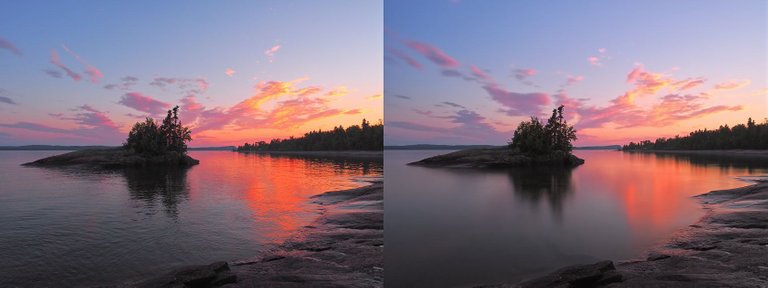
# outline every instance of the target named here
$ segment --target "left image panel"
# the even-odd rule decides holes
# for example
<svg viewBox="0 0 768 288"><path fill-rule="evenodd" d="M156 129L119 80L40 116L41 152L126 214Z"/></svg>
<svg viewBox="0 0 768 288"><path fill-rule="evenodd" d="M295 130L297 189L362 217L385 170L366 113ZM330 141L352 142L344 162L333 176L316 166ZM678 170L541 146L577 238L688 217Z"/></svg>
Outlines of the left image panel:
<svg viewBox="0 0 768 288"><path fill-rule="evenodd" d="M156 1L106 2L76 1L39 1L7 3L0 12L0 257L0 287L219 287L330 286L383 287L383 1L272 1L208 2Z"/></svg>

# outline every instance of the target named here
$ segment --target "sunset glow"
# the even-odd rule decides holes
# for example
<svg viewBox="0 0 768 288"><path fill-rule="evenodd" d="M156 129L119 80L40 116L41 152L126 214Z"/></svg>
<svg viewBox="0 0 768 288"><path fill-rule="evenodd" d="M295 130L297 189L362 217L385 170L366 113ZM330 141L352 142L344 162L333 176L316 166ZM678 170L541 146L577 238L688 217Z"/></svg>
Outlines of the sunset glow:
<svg viewBox="0 0 768 288"><path fill-rule="evenodd" d="M721 2L715 1L660 1L653 4L620 2L558 3L558 9L534 2L489 3L474 1L429 1L416 4L405 1L385 2L387 14L385 35L386 87L386 145L427 143L442 144L503 144L508 140L519 122L531 116L546 117L553 107L564 105L568 119L578 131L577 145L606 145L685 134L693 130L745 123L749 117L761 122L768 114L766 59L766 3L762 1ZM429 25L423 25L423 12L432 15Z"/></svg>
<svg viewBox="0 0 768 288"><path fill-rule="evenodd" d="M80 1L72 10L73 3L53 3L43 6L26 3L7 4L1 13L0 38L0 124L0 145L54 144L63 145L120 145L133 124L147 117L161 118L167 109L179 104L182 123L192 127L192 147L227 145L301 135L308 131L357 124L364 118L374 122L383 118L382 98L371 95L382 95L382 4L374 2L362 3L327 3L321 6L298 2L275 1L216 3L187 3L183 8L171 3L138 2L124 3L95 3ZM326 15L341 9L358 12L339 18ZM56 15L56 20L42 18L49 14Z"/></svg>

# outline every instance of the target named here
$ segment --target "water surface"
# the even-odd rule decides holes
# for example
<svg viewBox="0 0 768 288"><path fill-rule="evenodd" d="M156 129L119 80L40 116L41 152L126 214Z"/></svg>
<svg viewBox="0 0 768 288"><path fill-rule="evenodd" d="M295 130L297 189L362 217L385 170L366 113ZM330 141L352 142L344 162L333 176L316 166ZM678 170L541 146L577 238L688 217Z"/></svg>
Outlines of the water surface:
<svg viewBox="0 0 768 288"><path fill-rule="evenodd" d="M447 169L410 166L404 164L448 151L389 151L385 152L385 180L387 184L385 201L386 283L395 287L437 287L512 282L536 276L566 265L585 263L606 259L623 260L642 256L643 251L661 242L678 229L694 223L703 215L702 207L690 197L713 190L745 186L735 177L768 174L766 161L721 157L660 155L614 151L575 151L576 155L586 160L586 164L573 169L530 168L502 170Z"/></svg>
<svg viewBox="0 0 768 288"><path fill-rule="evenodd" d="M311 222L317 215L317 207L308 202L308 197L327 191L359 187L372 178L380 178L382 174L382 161L274 156L217 151L193 151L189 154L202 163L189 169L151 169L95 170L23 167L19 164L64 152L58 151L0 151L0 272L0 286L47 287L89 286L152 276L182 265L205 264L215 261L240 259L252 256L266 245L281 242L297 229Z"/></svg>

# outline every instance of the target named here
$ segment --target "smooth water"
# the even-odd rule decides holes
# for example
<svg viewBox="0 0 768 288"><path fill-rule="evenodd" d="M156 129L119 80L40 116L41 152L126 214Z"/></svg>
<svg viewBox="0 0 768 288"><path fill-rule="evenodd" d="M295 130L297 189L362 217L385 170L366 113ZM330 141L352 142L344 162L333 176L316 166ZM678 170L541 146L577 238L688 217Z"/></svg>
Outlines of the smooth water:
<svg viewBox="0 0 768 288"><path fill-rule="evenodd" d="M385 151L386 191L385 201L386 285L394 287L439 287L512 282L540 275L563 266L607 259L618 260L641 257L644 250L662 242L678 229L696 222L705 212L692 196L719 189L733 188L748 185L735 177L768 174L768 161L717 157L660 155L614 151L575 151L576 155L586 160L585 164L573 169L535 169L483 170L432 168L408 166L404 164L448 151Z"/></svg>
<svg viewBox="0 0 768 288"><path fill-rule="evenodd" d="M382 161L274 156L217 151L193 151L189 154L202 162L187 170L169 169L85 170L23 167L19 164L64 152L58 151L0 151L0 286L51 287L93 286L149 277L183 265L206 264L214 261L243 259L252 256L267 244L281 242L297 229L311 222L317 215L317 208L307 198L323 192L362 186L371 178L380 178L382 174Z"/></svg>

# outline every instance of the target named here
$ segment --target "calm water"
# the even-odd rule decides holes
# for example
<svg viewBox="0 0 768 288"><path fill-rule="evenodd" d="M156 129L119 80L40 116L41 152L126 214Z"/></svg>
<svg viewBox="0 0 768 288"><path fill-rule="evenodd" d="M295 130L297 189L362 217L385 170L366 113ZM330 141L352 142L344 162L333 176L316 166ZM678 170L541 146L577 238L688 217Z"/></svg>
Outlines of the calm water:
<svg viewBox="0 0 768 288"><path fill-rule="evenodd" d="M516 281L545 273L562 266L606 259L620 260L641 257L644 250L662 241L676 230L694 223L704 214L701 207L691 196L718 189L732 188L747 185L734 177L768 174L766 161L731 160L722 158L623 153L618 151L578 151L574 153L586 160L586 164L571 170L535 169L519 169L488 172L406 166L404 164L447 151L385 151L386 189L385 237L387 248L385 262L387 287L435 287Z"/></svg>
<svg viewBox="0 0 768 288"><path fill-rule="evenodd" d="M322 192L364 186L364 181L382 176L382 163L372 161L248 155L230 152L189 152L202 163L188 170L138 170L92 171L22 167L18 164L64 152L56 151L0 151L0 287L19 285L26 287L53 286L57 287L86 286L146 277L181 265L206 264L214 261L242 259L251 256L269 243L279 243L297 229L307 224L317 216L317 208L308 201L308 197Z"/></svg>

